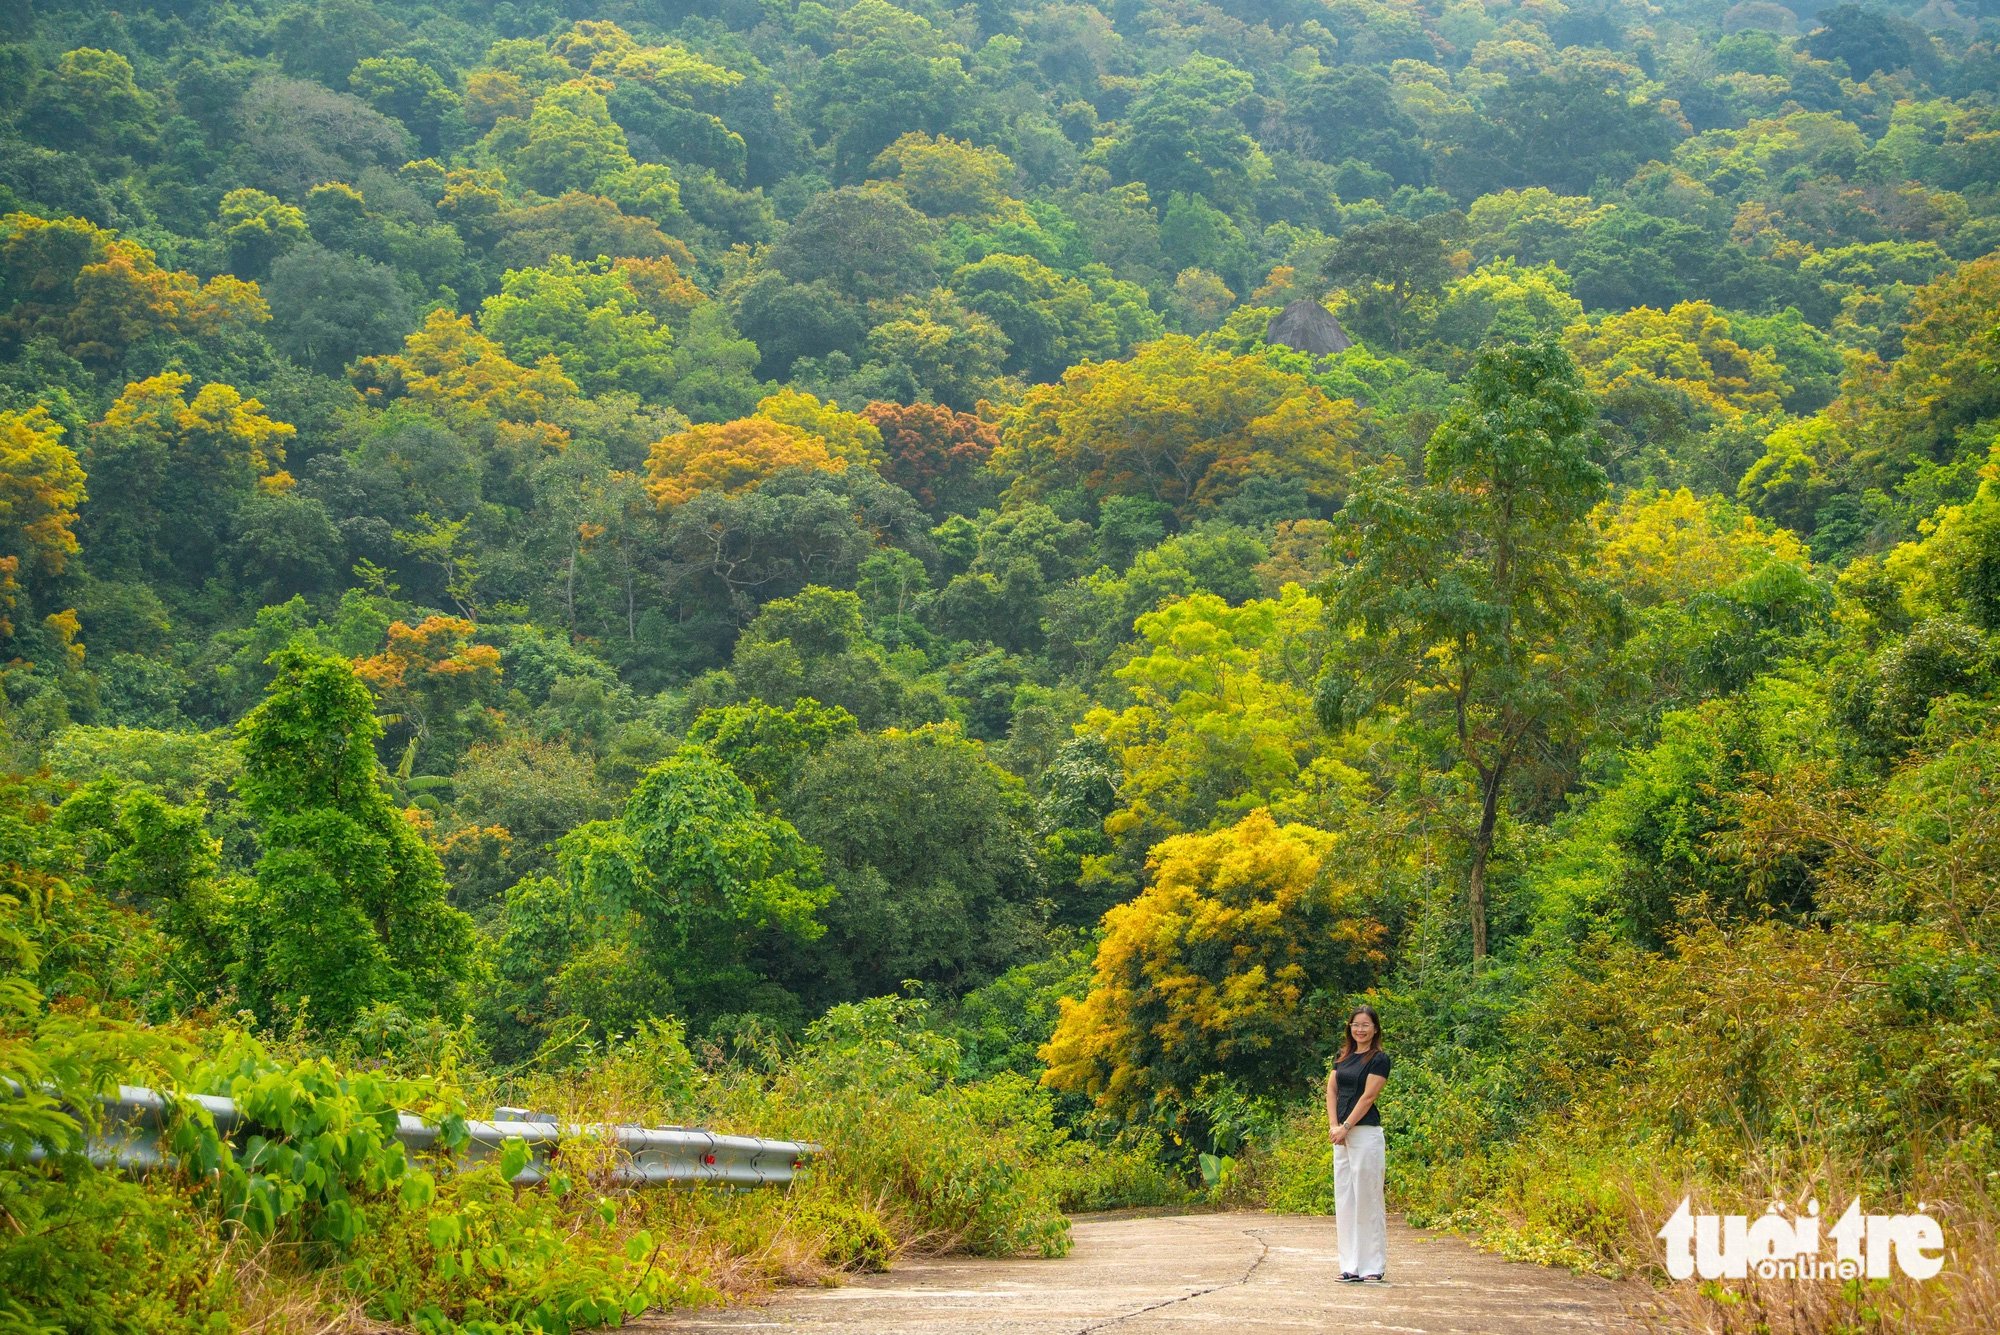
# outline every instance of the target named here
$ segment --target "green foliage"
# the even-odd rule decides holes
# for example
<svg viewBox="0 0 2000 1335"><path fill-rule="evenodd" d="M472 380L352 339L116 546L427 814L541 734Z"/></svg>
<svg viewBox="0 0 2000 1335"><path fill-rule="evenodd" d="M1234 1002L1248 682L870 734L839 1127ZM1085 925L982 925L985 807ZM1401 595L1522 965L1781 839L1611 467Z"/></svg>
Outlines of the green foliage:
<svg viewBox="0 0 2000 1335"><path fill-rule="evenodd" d="M806 760L826 745L858 730L854 716L838 706L826 706L807 697L786 709L756 701L704 711L691 723L688 736L718 755L764 803L779 803L792 789Z"/></svg>
<svg viewBox="0 0 2000 1335"><path fill-rule="evenodd" d="M459 988L468 974L470 922L446 902L444 879L436 856L387 799L373 743L380 730L368 692L346 661L288 648L273 659L278 674L263 703L246 715L239 729L245 766L236 786L248 813L258 824L263 851L243 905L238 987L263 1017L293 1016L338 1033L372 1000L394 1000L427 1011L448 1011L460 1002Z"/></svg>
<svg viewBox="0 0 2000 1335"><path fill-rule="evenodd" d="M1530 1258L1610 1268L1652 1263L1632 1206L1793 1191L1808 1168L1947 1203L1953 1237L1991 1236L1992 708L2000 682L1997 142L1992 44L1948 4L1902 18L1841 4L1804 23L1787 8L1286 5L661 5L583 21L502 5L410 14L374 1L9 12L0 131L0 1065L0 1141L56 1157L0 1176L0 1325L313 1331L339 1316L430 1330L558 1330L889 1261L902 1245L1060 1251L1058 1208L1191 1199L1321 1204L1325 1141L1296 1105L1350 993L1373 988L1399 1059L1386 1104L1404 1207ZM596 1195L581 1165L560 1189L395 1160L374 1129L395 1101L444 1112L500 1102L824 1135L836 1154L789 1199ZM250 1081L258 1145L189 1134L216 1174L113 1182L72 1154L93 1094L122 1079L185 1087L195 1074ZM1824 1325L1987 1327L1981 1274L1946 1298L1823 1296ZM1269 344L1271 317L1301 298L1335 311L1356 345L1326 357ZM1682 1323L1742 1330L1762 1297ZM938 1009L880 1000L916 981Z"/></svg>
<svg viewBox="0 0 2000 1335"><path fill-rule="evenodd" d="M825 930L818 916L834 892L820 881L821 856L787 821L762 813L742 780L709 750L690 743L643 774L619 820L588 822L563 837L557 848L557 875L526 878L507 892L495 949L495 969L505 988L481 1006L501 1051L525 1056L575 1019L602 1038L636 1032L644 1023L685 1008L705 1018L749 1008L745 1003L785 1004L742 963L751 945L773 936L814 939Z"/></svg>
<svg viewBox="0 0 2000 1335"><path fill-rule="evenodd" d="M820 1237L818 1260L837 1269L858 1272L883 1272L889 1270L896 1242L876 1214L865 1207L840 1201L808 1196L790 1217L795 1226Z"/></svg>
<svg viewBox="0 0 2000 1335"><path fill-rule="evenodd" d="M822 851L835 894L822 913L826 934L780 959L774 973L817 1010L832 1002L891 994L907 979L960 994L1034 954L1042 944L1039 880L1023 830L1024 786L985 758L980 747L947 727L835 739L803 762L796 784L782 801L801 833Z"/></svg>
<svg viewBox="0 0 2000 1335"><path fill-rule="evenodd" d="M912 1232L946 1238L975 1253L1063 1255L1070 1247L1068 1225L1056 1209L1055 1185L1043 1161L1069 1138L1053 1124L1049 1100L1020 1077L1000 1077L980 1085L962 1086L950 1079L959 1058L954 1044L921 1028L922 1002L881 998L859 1004L835 1006L809 1028L798 1058L774 1080L764 1108L834 1150L817 1174L864 1192L897 1185L897 1205Z"/></svg>
<svg viewBox="0 0 2000 1335"><path fill-rule="evenodd" d="M668 388L662 378L672 340L669 334L644 306L623 272L606 259L584 264L557 254L546 267L508 271L499 293L487 299L481 308L480 327L523 366L554 356L584 391L602 393L623 389L656 398Z"/></svg>
<svg viewBox="0 0 2000 1335"><path fill-rule="evenodd" d="M1412 494L1389 482L1358 494L1343 514L1357 559L1338 579L1328 616L1336 652L1328 656L1315 704L1325 727L1348 727L1388 700L1404 704L1414 722L1428 716L1467 788L1476 816L1462 823L1468 845L1467 890L1474 960L1488 953L1485 879L1510 770L1544 736L1557 747L1581 728L1598 695L1613 683L1603 654L1619 635L1617 609L1595 580L1585 516L1605 493L1604 475L1586 449L1590 409L1569 356L1550 343L1483 352L1470 374L1470 397L1441 424L1425 451L1425 486Z"/></svg>
<svg viewBox="0 0 2000 1335"><path fill-rule="evenodd" d="M146 1329L190 1335L218 1335L231 1329L236 1287L227 1271L217 1272L227 1253L213 1220L188 1218L180 1185L152 1180L132 1181L84 1167L61 1179L30 1171L0 1171L0 1207L15 1224L0 1247L0 1320L23 1330Z"/></svg>

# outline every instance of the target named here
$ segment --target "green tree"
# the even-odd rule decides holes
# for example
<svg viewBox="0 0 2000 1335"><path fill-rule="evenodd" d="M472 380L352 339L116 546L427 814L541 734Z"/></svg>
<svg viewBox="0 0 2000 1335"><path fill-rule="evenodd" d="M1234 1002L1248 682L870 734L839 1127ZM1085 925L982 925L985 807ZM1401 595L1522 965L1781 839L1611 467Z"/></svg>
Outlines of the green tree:
<svg viewBox="0 0 2000 1335"><path fill-rule="evenodd" d="M307 243L289 250L273 264L265 292L272 311L271 341L282 351L322 374L337 375L357 357L394 352L416 324L412 305L393 267Z"/></svg>
<svg viewBox="0 0 2000 1335"><path fill-rule="evenodd" d="M920 130L940 133L950 128L973 83L964 69L964 49L941 34L927 19L882 0L860 0L840 12L833 35L835 48L815 73L809 99L834 153L836 179L855 180L875 156L905 132Z"/></svg>
<svg viewBox="0 0 2000 1335"><path fill-rule="evenodd" d="M257 80L244 93L233 111L241 127L233 155L249 183L285 198L298 199L325 182L358 180L372 169L392 170L411 160L414 141L404 125L374 110L360 99L313 82L270 75Z"/></svg>
<svg viewBox="0 0 2000 1335"><path fill-rule="evenodd" d="M1165 256L1177 269L1198 268L1213 272L1241 285L1251 259L1241 231L1233 221L1202 196L1177 193L1170 196L1163 212L1159 230L1160 243Z"/></svg>
<svg viewBox="0 0 2000 1335"><path fill-rule="evenodd" d="M1916 58L1912 39L1924 41L1911 25L1901 23L1879 10L1845 2L1822 11L1817 16L1819 26L1804 39L1805 47L1815 59L1842 62L1856 79L1866 78L1877 72L1908 68Z"/></svg>
<svg viewBox="0 0 2000 1335"><path fill-rule="evenodd" d="M1462 201L1509 186L1542 185L1566 194L1586 194L1601 177L1622 182L1647 161L1665 159L1684 132L1657 103L1636 103L1595 69L1576 68L1508 80L1484 97L1480 111L1463 111L1443 137L1447 146L1438 163L1438 182Z"/></svg>
<svg viewBox="0 0 2000 1335"><path fill-rule="evenodd" d="M1572 360L1557 345L1544 343L1484 351L1468 376L1469 397L1449 415L1428 443L1423 484L1415 489L1379 475L1357 489L1340 515L1338 545L1352 544L1356 559L1333 583L1327 616L1335 648L1322 672L1315 704L1323 726L1344 729L1380 706L1399 705L1417 748L1449 755L1448 771L1473 788L1467 841L1467 900L1475 962L1488 955L1487 874L1510 776L1540 742L1564 746L1580 736L1608 678L1605 656L1620 630L1616 606L1595 581L1589 513L1606 492L1606 477L1589 456L1590 404Z"/></svg>
<svg viewBox="0 0 2000 1335"><path fill-rule="evenodd" d="M1165 201L1176 192L1206 197L1227 211L1245 204L1253 172L1269 170L1260 150L1247 133L1235 108L1252 95L1255 83L1248 73L1212 55L1194 55L1180 66L1148 76L1143 90L1102 149L1107 166L1122 180L1143 182L1154 201Z"/></svg>
<svg viewBox="0 0 2000 1335"><path fill-rule="evenodd" d="M732 667L738 685L748 696L787 706L808 698L845 709L867 727L943 717L938 700L918 690L895 670L880 647L866 634L857 593L810 585L794 596L766 603L739 638Z"/></svg>
<svg viewBox="0 0 2000 1335"><path fill-rule="evenodd" d="M847 710L804 697L784 709L755 699L742 704L702 710L689 727L688 739L701 743L727 764L749 786L762 803L776 804L790 792L806 759L833 741L859 732L856 720Z"/></svg>
<svg viewBox="0 0 2000 1335"><path fill-rule="evenodd" d="M158 136L153 99L138 87L132 63L116 51L80 47L60 55L52 69L39 78L23 109L23 126L44 142L64 149L85 143L117 151L143 150L155 146Z"/></svg>
<svg viewBox="0 0 2000 1335"><path fill-rule="evenodd" d="M828 278L798 283L774 269L762 270L729 292L741 328L761 355L755 366L773 379L788 379L796 362L803 358L816 358L860 345L867 332L861 304Z"/></svg>
<svg viewBox="0 0 2000 1335"><path fill-rule="evenodd" d="M508 270L499 293L486 299L479 314L479 329L502 346L510 359L525 366L539 364L545 357L557 357L563 370L584 392L600 394L622 389L655 399L665 390L672 341L669 333L643 305L622 271L608 259L580 262L559 254L544 267Z"/></svg>
<svg viewBox="0 0 2000 1335"><path fill-rule="evenodd" d="M601 1035L628 1031L642 1019L675 1014L704 1018L751 1009L782 1010L785 1004L746 962L753 946L768 933L812 939L823 931L816 917L832 894L820 878L818 854L787 821L760 812L749 788L717 756L691 743L649 769L634 789L620 819L582 825L560 841L556 876L530 878L509 891L494 963L506 987L483 1008L505 1051L532 1051L540 1035L565 1016L581 1016Z"/></svg>
<svg viewBox="0 0 2000 1335"><path fill-rule="evenodd" d="M992 320L1008 340L1007 367L1036 380L1052 380L1073 363L1115 352L1115 332L1088 285L1078 279L1067 278L1032 258L998 253L959 268L951 275L950 290L966 308Z"/></svg>
<svg viewBox="0 0 2000 1335"><path fill-rule="evenodd" d="M464 127L459 96L435 69L409 56L371 57L360 61L349 76L351 90L380 112L399 121L416 134L421 148L428 154L438 153L460 137Z"/></svg>
<svg viewBox="0 0 2000 1335"><path fill-rule="evenodd" d="M490 154L509 168L509 177L552 198L570 191L596 191L600 182L635 165L623 131L612 118L604 96L605 85L597 80L578 80L557 86L542 95L524 124L503 122L486 140Z"/></svg>
<svg viewBox="0 0 2000 1335"><path fill-rule="evenodd" d="M305 212L261 190L243 188L230 191L221 199L213 232L226 248L233 271L241 276L261 279L269 275L273 262L282 254L309 239Z"/></svg>
<svg viewBox="0 0 2000 1335"><path fill-rule="evenodd" d="M965 309L940 290L925 302L905 302L892 317L869 330L861 379L874 396L905 401L934 401L964 412L974 409L979 401L1002 392L996 383L1006 358L1007 340L998 325L984 315Z"/></svg>
<svg viewBox="0 0 2000 1335"><path fill-rule="evenodd" d="M1016 176L1016 165L1000 150L913 131L903 135L876 157L871 169L876 176L893 182L918 210L934 218L960 217L985 221L1021 207L1009 199L1009 188Z"/></svg>
<svg viewBox="0 0 2000 1335"><path fill-rule="evenodd" d="M1008 649L1030 651L1040 646L1042 603L1049 590L1080 574L1089 555L1089 527L1081 521L1061 519L1049 506L1035 503L984 516L977 533L977 550L962 573L951 579L928 608L929 619L946 634L976 642L988 641Z"/></svg>
<svg viewBox="0 0 2000 1335"><path fill-rule="evenodd" d="M177 806L145 787L123 778L103 776L73 792L57 810L52 824L71 838L82 866L95 888L118 902L148 914L165 934L170 949L156 963L176 1004L191 1006L216 1001L233 963L232 900L220 870L220 841L207 829L206 812L198 801Z"/></svg>
<svg viewBox="0 0 2000 1335"><path fill-rule="evenodd" d="M790 951L778 974L815 1007L896 992L905 979L916 979L958 993L983 983L1032 955L1044 944L1035 900L1041 891L1025 834L1027 806L1022 784L986 760L982 748L949 726L834 740L805 761L785 807L803 834L825 853L827 873L839 892L825 910L826 936Z"/></svg>
<svg viewBox="0 0 2000 1335"><path fill-rule="evenodd" d="M759 344L740 335L730 321L728 309L719 303L704 303L694 309L667 361L672 387L667 396L669 403L697 422L716 422L744 416L768 390L754 375L760 360Z"/></svg>
<svg viewBox="0 0 2000 1335"><path fill-rule="evenodd" d="M176 577L193 588L208 578L228 540L237 509L259 493L284 491L293 481L282 469L285 445L296 433L294 426L266 416L258 398L244 397L230 384L208 383L190 396L191 376L170 372L128 385L92 430L84 461L93 493L83 512L85 542L96 552L100 571L120 571L162 582Z"/></svg>
<svg viewBox="0 0 2000 1335"><path fill-rule="evenodd" d="M1400 106L1388 81L1374 69L1346 63L1317 70L1287 94L1274 119L1283 137L1270 140L1273 150L1287 141L1306 155L1330 164L1356 159L1389 174L1398 184L1423 185L1430 169L1419 127Z"/></svg>
<svg viewBox="0 0 2000 1335"><path fill-rule="evenodd" d="M346 660L291 646L270 659L277 674L264 699L238 726L244 767L235 787L257 827L263 851L241 908L237 989L266 1022L298 1015L323 1032L342 1033L370 1003L390 1002L421 1013L455 1015L471 965L471 921L447 903L444 875L436 855L389 800L374 745L381 731L369 691Z"/></svg>
<svg viewBox="0 0 2000 1335"><path fill-rule="evenodd" d="M792 469L775 474L748 492L703 491L668 511L660 538L645 537L642 556L662 549L676 563L679 624L663 620L657 631L681 658L682 670L712 666L726 652L734 629L749 611L768 601L797 594L808 585L851 581L860 563L885 542L923 555L930 553L929 522L908 495L867 469L851 467L840 473ZM621 577L618 607L621 638L636 618ZM799 691L832 702L831 698L803 688ZM756 690L774 704L780 697Z"/></svg>
<svg viewBox="0 0 2000 1335"><path fill-rule="evenodd" d="M770 264L795 283L827 282L851 300L870 301L926 292L939 274L935 224L909 205L899 191L877 184L864 187L848 187L817 195L798 215L770 251Z"/></svg>
<svg viewBox="0 0 2000 1335"><path fill-rule="evenodd" d="M1343 234L1324 264L1324 275L1348 291L1343 311L1354 331L1370 341L1379 341L1400 352L1407 344L1416 312L1432 303L1454 275L1444 249L1463 222L1461 214L1447 213L1416 222L1393 218L1366 224Z"/></svg>
<svg viewBox="0 0 2000 1335"><path fill-rule="evenodd" d="M1102 874L1132 877L1143 863L1146 849L1171 835L1202 828L1260 806L1290 815L1330 778L1318 760L1324 741L1312 724L1310 700L1293 658L1312 635L1324 611L1318 600L1293 585L1277 599L1254 599L1234 608L1212 593L1194 593L1139 616L1131 656L1115 672L1125 707L1097 706L1085 716L1082 734L1103 739L1121 774L1118 809L1103 823L1119 854L1118 864L1101 867Z"/></svg>
<svg viewBox="0 0 2000 1335"><path fill-rule="evenodd" d="M1583 316L1583 305L1569 294L1569 277L1552 264L1529 267L1504 259L1482 266L1445 287L1428 332L1430 338L1470 354L1484 343L1512 339L1557 337Z"/></svg>

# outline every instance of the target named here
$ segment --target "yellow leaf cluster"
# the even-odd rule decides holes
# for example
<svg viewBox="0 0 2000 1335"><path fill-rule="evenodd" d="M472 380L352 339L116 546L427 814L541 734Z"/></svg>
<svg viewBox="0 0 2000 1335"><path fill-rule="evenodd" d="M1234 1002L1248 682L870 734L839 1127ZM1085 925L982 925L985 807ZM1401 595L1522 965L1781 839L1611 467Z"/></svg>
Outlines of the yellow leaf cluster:
<svg viewBox="0 0 2000 1335"><path fill-rule="evenodd" d="M1324 1037L1310 1032L1312 995L1343 983L1343 970L1380 962L1383 926L1347 910L1346 894L1326 872L1336 837L1314 827L1278 823L1260 808L1224 830L1173 837L1157 845L1150 858L1151 883L1136 899L1107 911L1088 994L1081 1002L1065 999L1054 1035L1041 1051L1049 1087L1089 1095L1103 1111L1130 1117L1168 1095L1186 1094L1201 1074L1290 1062L1286 1052L1315 1047Z"/></svg>
<svg viewBox="0 0 2000 1335"><path fill-rule="evenodd" d="M530 368L510 360L498 344L477 330L469 316L456 315L443 307L431 311L421 328L407 336L402 353L360 359L351 374L370 401L381 403L405 398L431 409L446 421L466 428L485 429L504 423L528 428L550 449L567 445L569 432L548 420L565 404L578 398L578 387L552 355Z"/></svg>
<svg viewBox="0 0 2000 1335"><path fill-rule="evenodd" d="M718 424L700 424L665 437L652 446L646 461L648 493L661 508L682 504L702 491L715 490L734 493L751 490L770 475L787 468L803 468L832 473L845 472L849 461L832 451L825 440L796 426L757 416Z"/></svg>
<svg viewBox="0 0 2000 1335"><path fill-rule="evenodd" d="M1138 649L1115 674L1131 702L1118 710L1099 705L1085 717L1083 728L1105 739L1123 774L1119 807L1106 822L1106 833L1121 845L1136 846L1210 822L1216 811L1241 812L1255 806L1281 807L1298 799L1323 736L1313 723L1303 667L1322 612L1320 601L1292 585L1274 599L1254 599L1234 607L1209 592L1177 599L1137 618Z"/></svg>
<svg viewBox="0 0 2000 1335"><path fill-rule="evenodd" d="M1024 205L1009 196L1017 174L1014 162L998 149L911 130L882 151L873 162L871 172L905 194L913 208L934 218L962 218L975 221L1030 221Z"/></svg>
<svg viewBox="0 0 2000 1335"><path fill-rule="evenodd" d="M78 506L85 496L85 474L74 453L61 442L62 428L41 408L0 413L0 613L13 609L21 587L19 579L25 568L59 575L79 548L74 529ZM0 614L0 636L12 633L11 620Z"/></svg>
<svg viewBox="0 0 2000 1335"><path fill-rule="evenodd" d="M863 414L841 411L835 401L822 402L811 393L787 386L759 401L752 416L795 427L823 441L830 453L851 463L877 468L884 459L882 433L875 423Z"/></svg>
<svg viewBox="0 0 2000 1335"><path fill-rule="evenodd" d="M1600 552L1606 570L1630 600L1640 606L1676 601L1733 584L1773 559L1803 564L1808 560L1805 546L1792 531L1764 523L1719 497L1698 498L1685 487L1674 491L1635 491L1600 505L1591 518L1604 539Z"/></svg>
<svg viewBox="0 0 2000 1335"><path fill-rule="evenodd" d="M1364 413L1351 399L1336 399L1258 358L1206 351L1185 337L1171 337L1144 346L1130 361L1085 363L1068 371L1060 383L1034 387L1005 422L995 466L1022 475L1021 489L1036 495L1079 483L1097 495L1139 495L1169 503L1189 519L1227 499L1252 477L1299 480L1314 498L1335 503L1343 496L1364 436Z"/></svg>
<svg viewBox="0 0 2000 1335"><path fill-rule="evenodd" d="M1749 348L1735 342L1729 320L1707 302L1682 302L1665 311L1645 306L1571 327L1567 341L1592 388L1607 396L1629 388L1665 387L1679 392L1714 420L1733 423L1747 416L1776 412L1788 388L1775 354L1769 348Z"/></svg>
<svg viewBox="0 0 2000 1335"><path fill-rule="evenodd" d="M169 372L127 385L99 425L109 432L149 435L171 443L180 456L220 472L247 470L266 490L288 487L291 479L280 467L285 457L284 443L297 433L292 425L264 415L261 400L243 397L232 385L207 383L189 399L186 393L193 379L184 373Z"/></svg>

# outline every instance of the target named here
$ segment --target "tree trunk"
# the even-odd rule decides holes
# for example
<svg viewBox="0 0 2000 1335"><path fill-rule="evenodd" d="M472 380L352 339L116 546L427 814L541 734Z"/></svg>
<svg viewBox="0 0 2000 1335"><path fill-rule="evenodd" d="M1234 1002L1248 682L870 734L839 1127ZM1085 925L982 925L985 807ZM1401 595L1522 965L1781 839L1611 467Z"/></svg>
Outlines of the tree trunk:
<svg viewBox="0 0 2000 1335"><path fill-rule="evenodd" d="M573 637L576 629L575 604L575 586L578 551L577 544L573 541L568 558L564 595L565 614L567 627Z"/></svg>
<svg viewBox="0 0 2000 1335"><path fill-rule="evenodd" d="M1488 955L1488 939L1486 873L1495 838L1503 768L1498 767L1482 776L1481 793L1482 803L1480 820L1474 838L1468 881L1468 909L1473 935L1473 959L1476 967Z"/></svg>

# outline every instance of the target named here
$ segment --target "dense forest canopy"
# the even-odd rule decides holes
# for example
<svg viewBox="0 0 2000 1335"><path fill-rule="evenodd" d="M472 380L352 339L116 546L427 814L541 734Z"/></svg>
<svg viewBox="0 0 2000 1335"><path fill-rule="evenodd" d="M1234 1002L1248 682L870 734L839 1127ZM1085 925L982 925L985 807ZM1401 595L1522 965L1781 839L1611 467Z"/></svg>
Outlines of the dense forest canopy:
<svg viewBox="0 0 2000 1335"><path fill-rule="evenodd" d="M1407 1204L1619 1265L1612 1185L1668 1162L1726 1194L1749 1164L1844 1163L1882 1189L1945 1196L1991 1169L2000 966L2000 22L1977 6L1515 0L906 0L33 3L0 13L0 875L0 1074L61 1089L230 1068L240 1047L400 1072L584 1072L636 1040L703 1060L834 1072L859 1016L897 1016L896 1078L958 1091L1225 1186L1236 1156L1284 1155L1348 1002L1372 991L1399 1049ZM59 1222L85 1207L50 1183L0 1194L10 1217ZM0 1140L62 1139L61 1112L0 1108ZM1048 1245L983 1223L982 1246Z"/></svg>

